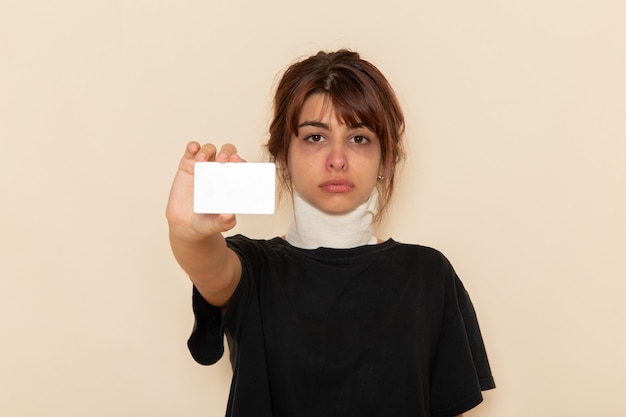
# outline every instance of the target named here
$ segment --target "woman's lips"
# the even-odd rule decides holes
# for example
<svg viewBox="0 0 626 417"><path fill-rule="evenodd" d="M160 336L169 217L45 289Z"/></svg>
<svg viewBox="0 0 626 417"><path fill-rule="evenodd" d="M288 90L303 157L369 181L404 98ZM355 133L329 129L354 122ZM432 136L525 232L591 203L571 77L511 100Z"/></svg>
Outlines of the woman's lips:
<svg viewBox="0 0 626 417"><path fill-rule="evenodd" d="M332 180L328 180L318 186L322 189L327 192L334 193L341 193L349 191L354 188L354 184L348 180L338 179L334 179Z"/></svg>

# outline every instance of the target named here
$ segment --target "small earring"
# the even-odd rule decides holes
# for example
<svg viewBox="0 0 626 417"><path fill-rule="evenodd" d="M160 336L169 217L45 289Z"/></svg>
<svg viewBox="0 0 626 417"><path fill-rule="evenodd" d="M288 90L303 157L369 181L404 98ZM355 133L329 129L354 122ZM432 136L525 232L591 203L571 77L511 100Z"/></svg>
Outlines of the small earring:
<svg viewBox="0 0 626 417"><path fill-rule="evenodd" d="M378 175L377 178L378 181L382 181L384 178L384 176L380 175Z"/></svg>

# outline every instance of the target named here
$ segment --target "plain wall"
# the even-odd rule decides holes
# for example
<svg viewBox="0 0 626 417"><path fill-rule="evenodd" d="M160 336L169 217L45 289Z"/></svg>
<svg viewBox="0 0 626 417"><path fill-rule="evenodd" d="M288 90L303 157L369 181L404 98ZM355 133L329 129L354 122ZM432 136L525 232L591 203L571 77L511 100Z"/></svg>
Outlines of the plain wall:
<svg viewBox="0 0 626 417"><path fill-rule="evenodd" d="M497 417L623 415L626 403L624 392L626 329L624 254L626 247L626 3L621 0L579 1L326 1L155 1L0 0L0 416L223 416L230 380L229 365L225 358L212 368L194 364L185 345L192 326L191 285L170 254L164 210L170 184L187 140L236 143L247 160L260 161L270 115L270 102L276 78L288 64L319 49L353 48L381 68L396 89L407 116L408 157L394 202L379 235L436 247L449 257L474 299L498 388L485 394L485 402L468 417ZM237 231L257 238L283 234L288 219L283 209L276 216L240 216Z"/></svg>

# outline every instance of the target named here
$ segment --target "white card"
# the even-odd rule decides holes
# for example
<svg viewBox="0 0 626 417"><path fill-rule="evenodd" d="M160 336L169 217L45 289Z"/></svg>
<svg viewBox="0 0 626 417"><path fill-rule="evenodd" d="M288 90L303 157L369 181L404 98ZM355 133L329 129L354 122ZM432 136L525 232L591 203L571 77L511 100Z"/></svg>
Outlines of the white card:
<svg viewBox="0 0 626 417"><path fill-rule="evenodd" d="M194 170L194 212L199 213L226 214L273 214L275 209L275 164L271 163L229 162L225 163L209 162L196 162Z"/></svg>

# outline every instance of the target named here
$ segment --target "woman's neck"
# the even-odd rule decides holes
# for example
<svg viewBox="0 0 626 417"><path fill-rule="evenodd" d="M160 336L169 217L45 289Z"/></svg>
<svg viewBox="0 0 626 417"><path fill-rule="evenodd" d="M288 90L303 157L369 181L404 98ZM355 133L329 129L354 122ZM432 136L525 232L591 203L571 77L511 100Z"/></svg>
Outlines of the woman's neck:
<svg viewBox="0 0 626 417"><path fill-rule="evenodd" d="M369 244L376 244L378 240L373 233L373 221L377 212L378 193L375 188L368 200L350 212L342 214L328 214L316 208L302 198L294 190L294 208L290 227L286 235L286 239L291 245L304 249L314 249L320 247L324 247L341 249L352 248Z"/></svg>

